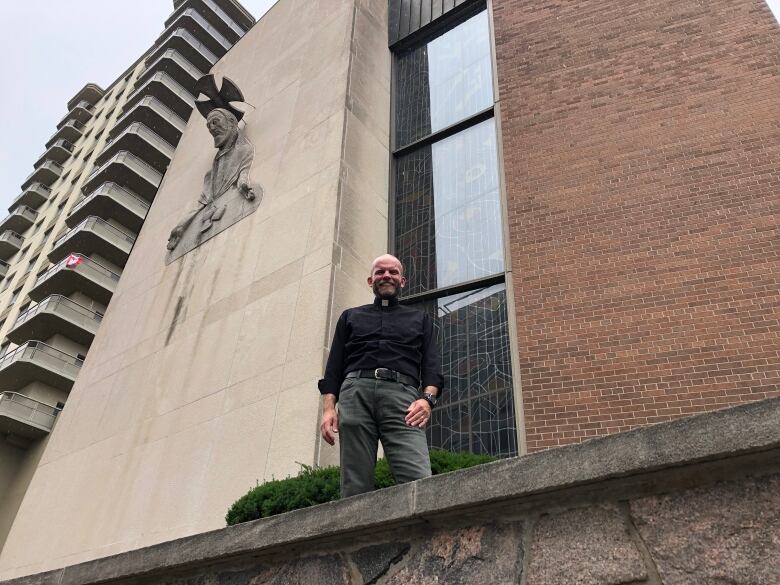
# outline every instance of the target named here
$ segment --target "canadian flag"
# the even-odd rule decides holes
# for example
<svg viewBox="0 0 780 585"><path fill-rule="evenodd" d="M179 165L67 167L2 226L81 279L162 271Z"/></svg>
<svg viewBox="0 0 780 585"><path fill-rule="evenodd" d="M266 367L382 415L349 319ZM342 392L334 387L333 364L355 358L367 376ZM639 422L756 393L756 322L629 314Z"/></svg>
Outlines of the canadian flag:
<svg viewBox="0 0 780 585"><path fill-rule="evenodd" d="M83 262L83 259L80 255L70 254L67 258L65 262L65 266L69 268L74 268Z"/></svg>

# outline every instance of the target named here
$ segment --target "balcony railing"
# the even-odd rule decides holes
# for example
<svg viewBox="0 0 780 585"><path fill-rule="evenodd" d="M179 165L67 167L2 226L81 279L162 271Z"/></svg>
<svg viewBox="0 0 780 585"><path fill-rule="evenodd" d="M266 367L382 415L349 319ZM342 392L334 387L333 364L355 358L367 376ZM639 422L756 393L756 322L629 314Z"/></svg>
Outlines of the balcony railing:
<svg viewBox="0 0 780 585"><path fill-rule="evenodd" d="M6 262L4 260L0 260L0 279L5 278L7 275L10 265Z"/></svg>
<svg viewBox="0 0 780 585"><path fill-rule="evenodd" d="M136 85L136 89L128 98L124 109L128 110L145 96L151 95L157 98L183 119L187 120L194 106L195 96L185 89L171 77L164 72L158 72L140 85Z"/></svg>
<svg viewBox="0 0 780 585"><path fill-rule="evenodd" d="M93 83L88 83L68 101L67 106L68 110L73 109L80 102L85 101L93 105L97 103L103 96L105 92L101 87Z"/></svg>
<svg viewBox="0 0 780 585"><path fill-rule="evenodd" d="M148 64L147 68L139 78L136 85L144 83L154 75L159 72L164 72L173 78L183 87L189 91L194 91L194 86L197 81L204 73L191 63L180 53L176 49L170 48L165 51L156 59Z"/></svg>
<svg viewBox="0 0 780 585"><path fill-rule="evenodd" d="M82 254L78 253L73 253L54 265L38 277L28 294L31 299L39 302L51 294L68 295L76 291L82 292L91 298L105 305L108 304L116 288L120 275Z"/></svg>
<svg viewBox="0 0 780 585"><path fill-rule="evenodd" d="M60 121L56 127L60 128L65 125L66 122L71 119L76 120L82 123L86 123L92 116L94 112L94 106L89 103L89 102L82 100L75 105Z"/></svg>
<svg viewBox="0 0 780 585"><path fill-rule="evenodd" d="M120 275L105 267L90 258L80 254L74 253L67 258L59 262L50 268L36 279L34 286L35 287L47 280L53 275L64 268L73 270L77 269L83 273L92 273L116 282L120 279ZM69 262L72 258L74 262Z"/></svg>
<svg viewBox="0 0 780 585"><path fill-rule="evenodd" d="M74 227L91 215L105 218L113 217L122 224L137 233L142 225L150 206L147 201L130 191L112 182L105 182L74 206L66 220L66 224L70 227Z"/></svg>
<svg viewBox="0 0 780 585"><path fill-rule="evenodd" d="M90 309L65 296L55 294L47 297L38 304L19 314L12 328L8 333L8 339L15 343L22 343L33 337L49 337L59 333L81 344L89 345L98 329L103 317L102 313Z"/></svg>
<svg viewBox="0 0 780 585"><path fill-rule="evenodd" d="M83 135L83 124L77 120L69 120L54 133L46 144L47 149L59 139L64 139L74 143Z"/></svg>
<svg viewBox="0 0 780 585"><path fill-rule="evenodd" d="M221 0L220 3L222 10L227 13L232 20L236 23L245 31L250 29L255 22L254 18L240 3L235 0ZM174 11L165 22L165 26L168 27L185 7L196 5L198 1L188 0L174 0Z"/></svg>
<svg viewBox="0 0 780 585"><path fill-rule="evenodd" d="M214 54L219 58L223 56L231 47L232 43L227 40L219 31L194 9L190 8L186 8L181 13L162 34L160 38L165 38L166 34L170 31L183 28L191 33L207 47Z"/></svg>
<svg viewBox="0 0 780 585"><path fill-rule="evenodd" d="M33 183L28 187L18 196L13 201L9 207L9 211L13 211L17 206L24 205L36 209L42 205L46 201L47 201L51 193L51 188L40 183Z"/></svg>
<svg viewBox="0 0 780 585"><path fill-rule="evenodd" d="M0 231L5 230L10 230L14 232L22 232L29 228L37 219L38 213L32 209L24 205L19 205L13 209L9 215L0 223Z"/></svg>
<svg viewBox="0 0 780 585"><path fill-rule="evenodd" d="M22 189L25 189L34 183L40 183L49 186L57 180L62 175L63 167L54 161L46 160L31 173L22 185Z"/></svg>
<svg viewBox="0 0 780 585"><path fill-rule="evenodd" d="M147 58L148 63L155 61L164 51L171 48L175 49L187 58L187 60L205 74L217 60L217 56L213 53L191 33L185 29L174 29L164 38L157 42L158 49Z"/></svg>
<svg viewBox="0 0 780 585"><path fill-rule="evenodd" d="M56 240L47 257L52 261L56 261L67 256L72 250L78 250L83 253L98 253L112 263L123 267L137 237L133 234L129 234L99 217L90 216Z"/></svg>
<svg viewBox="0 0 780 585"><path fill-rule="evenodd" d="M39 381L63 389L69 389L75 380L83 363L82 359L55 348L37 340L32 340L21 345L17 348L0 357L0 390L11 390L20 388L33 381Z"/></svg>
<svg viewBox="0 0 780 585"><path fill-rule="evenodd" d="M254 23L254 19L243 10L238 10L234 3L225 3L226 11L211 0L191 0L185 4L181 4L169 17L165 22L165 26L169 27L187 7L199 6L199 12L223 33L231 42L235 43ZM231 10L229 15L226 10Z"/></svg>
<svg viewBox="0 0 780 585"><path fill-rule="evenodd" d="M0 235L0 259L7 260L21 249L25 239L17 233L11 230L4 230Z"/></svg>
<svg viewBox="0 0 780 585"><path fill-rule="evenodd" d="M126 187L150 201L154 198L162 178L162 174L133 154L126 151L120 151L112 157L90 175L84 184L83 188L84 192L90 192L106 181L111 181Z"/></svg>
<svg viewBox="0 0 780 585"><path fill-rule="evenodd" d="M1 392L0 397L0 430L29 439L33 439L48 434L52 429L57 416L60 411L57 407L49 405L16 392Z"/></svg>
<svg viewBox="0 0 780 585"><path fill-rule="evenodd" d="M74 145L66 139L58 139L52 144L36 162L34 166L37 167L41 165L45 160L52 160L60 164L62 164L70 158L74 149Z"/></svg>
<svg viewBox="0 0 780 585"><path fill-rule="evenodd" d="M95 163L100 166L123 149L137 156L160 172L165 172L175 151L175 147L170 144L140 122L134 122L128 126L118 135L107 142L104 148L96 159Z"/></svg>
<svg viewBox="0 0 780 585"><path fill-rule="evenodd" d="M118 136L125 128L134 123L139 122L152 129L172 146L177 144L186 126L186 122L158 99L153 96L146 96L128 110L119 118L110 132L112 138Z"/></svg>

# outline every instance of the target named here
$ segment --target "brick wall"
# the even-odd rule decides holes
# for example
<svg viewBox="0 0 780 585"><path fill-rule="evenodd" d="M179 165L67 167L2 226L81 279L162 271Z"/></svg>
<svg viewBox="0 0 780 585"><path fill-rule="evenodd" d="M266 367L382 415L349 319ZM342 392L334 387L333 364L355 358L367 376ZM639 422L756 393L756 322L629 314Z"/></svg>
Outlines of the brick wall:
<svg viewBox="0 0 780 585"><path fill-rule="evenodd" d="M780 29L763 0L659 1L590 0L586 1L493 0L511 253L528 449L532 451L778 394L780 375L780 239L778 235L780 176Z"/></svg>

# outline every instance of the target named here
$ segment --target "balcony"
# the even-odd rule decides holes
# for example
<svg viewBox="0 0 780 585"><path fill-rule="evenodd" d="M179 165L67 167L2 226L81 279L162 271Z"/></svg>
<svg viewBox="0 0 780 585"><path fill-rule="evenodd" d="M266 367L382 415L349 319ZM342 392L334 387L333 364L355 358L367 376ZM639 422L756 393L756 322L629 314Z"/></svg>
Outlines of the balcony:
<svg viewBox="0 0 780 585"><path fill-rule="evenodd" d="M232 44L213 26L202 16L195 10L191 8L185 8L166 29L159 38L164 39L171 31L183 29L189 32L206 46L210 52L220 58L231 48Z"/></svg>
<svg viewBox="0 0 780 585"><path fill-rule="evenodd" d="M37 219L38 213L32 209L23 205L21 205L14 208L14 209L0 224L0 231L9 230L16 232L23 232L29 228Z"/></svg>
<svg viewBox="0 0 780 585"><path fill-rule="evenodd" d="M10 434L32 440L46 436L52 429L57 416L59 412L58 408L49 405L15 392L1 392L0 397L0 434Z"/></svg>
<svg viewBox="0 0 780 585"><path fill-rule="evenodd" d="M50 268L38 277L28 295L33 301L40 302L48 296L55 294L67 296L74 292L79 291L102 304L107 305L116 288L120 275L81 254L74 253Z"/></svg>
<svg viewBox="0 0 780 585"><path fill-rule="evenodd" d="M7 276L10 265L6 262L2 260L0 260L0 279L2 279L6 277Z"/></svg>
<svg viewBox="0 0 780 585"><path fill-rule="evenodd" d="M194 91L194 86L197 81L203 74L199 69L192 64L182 55L174 49L168 49L161 54L155 61L148 63L146 69L137 81L137 85L144 83L150 79L153 75L159 72L163 72L173 79L181 86L189 91Z"/></svg>
<svg viewBox="0 0 780 585"><path fill-rule="evenodd" d="M129 97L124 107L125 111L129 110L144 97L152 96L158 99L184 120L188 118L194 106L195 97L164 72L158 72L141 85L136 85L136 89Z"/></svg>
<svg viewBox="0 0 780 585"><path fill-rule="evenodd" d="M165 22L166 28L170 26L181 14L186 8L194 8L226 37L230 42L234 43L240 38L253 26L255 19L246 11L235 2L222 2L218 3L211 0L189 0L185 2L180 2L178 6Z"/></svg>
<svg viewBox="0 0 780 585"><path fill-rule="evenodd" d="M51 189L47 186L40 183L33 183L18 196L17 197L8 208L11 212L18 207L22 205L35 209L39 207L45 202L47 201L51 193Z"/></svg>
<svg viewBox="0 0 780 585"><path fill-rule="evenodd" d="M79 224L90 215L104 218L112 217L136 233L140 231L149 208L149 203L130 191L110 182L106 182L90 193L73 208L66 220L66 224L72 228Z"/></svg>
<svg viewBox="0 0 780 585"><path fill-rule="evenodd" d="M135 122L123 130L121 134L109 141L96 159L95 164L101 165L121 151L127 151L137 156L160 172L164 173L175 151L174 147L161 138L151 130L139 122Z"/></svg>
<svg viewBox="0 0 780 585"><path fill-rule="evenodd" d="M34 166L37 167L47 160L52 160L60 164L62 164L70 158L74 149L74 145L70 142L63 139L59 139L52 144L36 162Z"/></svg>
<svg viewBox="0 0 780 585"><path fill-rule="evenodd" d="M76 120L69 120L52 135L46 144L46 148L48 148L58 140L62 139L74 143L83 135L83 127L84 125Z"/></svg>
<svg viewBox="0 0 780 585"><path fill-rule="evenodd" d="M80 102L84 101L94 106L104 95L105 91L96 84L92 83L88 83L68 101L67 106L68 110L72 110Z"/></svg>
<svg viewBox="0 0 780 585"><path fill-rule="evenodd" d="M94 107L88 101L80 101L61 119L56 128L60 128L63 126L70 120L75 120L83 124L84 124L94 115Z"/></svg>
<svg viewBox="0 0 780 585"><path fill-rule="evenodd" d="M0 234L0 259L7 260L21 249L24 242L24 238L16 232L7 229Z"/></svg>
<svg viewBox="0 0 780 585"><path fill-rule="evenodd" d="M85 254L97 253L112 263L123 267L136 239L136 234L129 234L99 217L89 216L54 242L52 250L48 254L49 261L56 262L66 257L75 250Z"/></svg>
<svg viewBox="0 0 780 585"><path fill-rule="evenodd" d="M219 6L239 27L245 31L249 30L256 23L254 18L237 0L217 0L216 2ZM165 22L166 28L171 23L182 9L192 6L197 7L200 3L196 0L173 0L174 12Z"/></svg>
<svg viewBox="0 0 780 585"><path fill-rule="evenodd" d="M136 156L126 151L119 151L90 175L82 188L84 193L89 193L105 182L113 182L134 192L148 201L153 201L163 175Z"/></svg>
<svg viewBox="0 0 780 585"><path fill-rule="evenodd" d="M40 341L28 341L14 350L7 353L0 358L0 391L17 390L32 382L39 381L62 390L70 390L82 366L83 360L48 345Z"/></svg>
<svg viewBox="0 0 780 585"><path fill-rule="evenodd" d="M187 122L181 118L159 100L151 95L142 99L130 109L126 111L113 127L110 132L111 138L115 138L126 128L136 122L140 122L152 130L170 144L177 145Z"/></svg>
<svg viewBox="0 0 780 585"><path fill-rule="evenodd" d="M22 185L23 190L27 188L34 183L40 183L50 187L61 175L64 168L55 162L46 160L31 173Z"/></svg>
<svg viewBox="0 0 780 585"><path fill-rule="evenodd" d="M208 72L213 64L217 61L217 56L213 54L210 50L186 29L175 29L165 38L157 42L158 49L147 58L146 63L152 63L158 59L163 53L169 49L174 49L182 55L202 73Z"/></svg>
<svg viewBox="0 0 780 585"><path fill-rule="evenodd" d="M6 337L14 343L21 344L32 339L47 339L57 334L61 334L76 342L86 346L90 345L102 321L103 315L61 295L51 295L36 305L20 314Z"/></svg>

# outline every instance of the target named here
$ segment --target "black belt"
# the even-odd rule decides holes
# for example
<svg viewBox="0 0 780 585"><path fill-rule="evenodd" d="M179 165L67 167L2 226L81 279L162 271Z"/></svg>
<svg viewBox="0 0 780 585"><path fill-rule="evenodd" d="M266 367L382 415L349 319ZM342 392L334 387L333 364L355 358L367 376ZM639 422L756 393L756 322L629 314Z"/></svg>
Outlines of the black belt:
<svg viewBox="0 0 780 585"><path fill-rule="evenodd" d="M358 370L352 371L346 374L345 378L371 378L381 380L385 380L398 382L416 387L419 385L415 378L387 368L378 368L374 370Z"/></svg>

